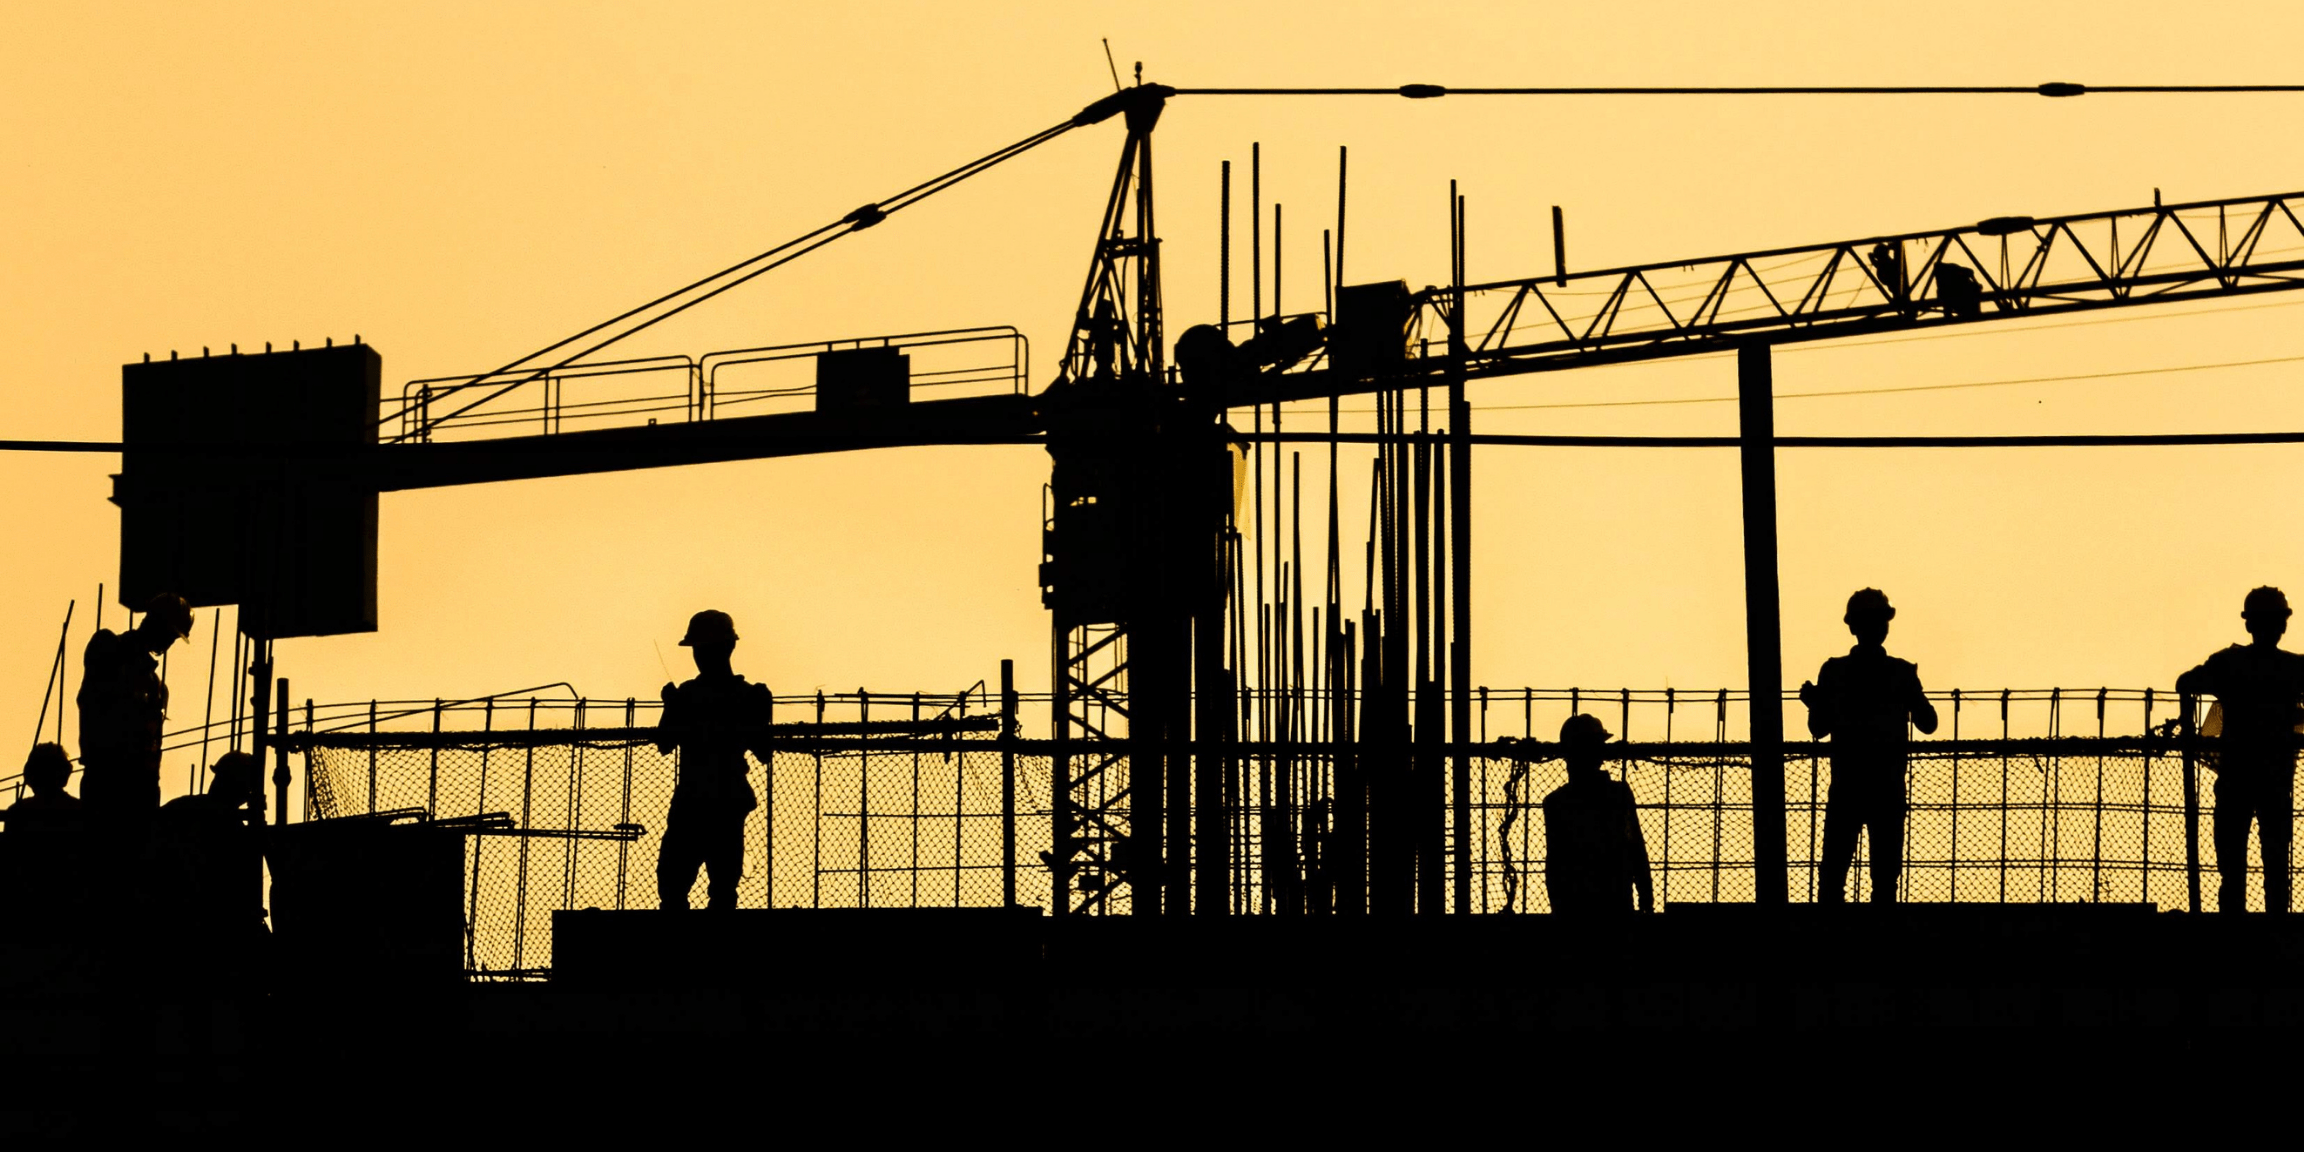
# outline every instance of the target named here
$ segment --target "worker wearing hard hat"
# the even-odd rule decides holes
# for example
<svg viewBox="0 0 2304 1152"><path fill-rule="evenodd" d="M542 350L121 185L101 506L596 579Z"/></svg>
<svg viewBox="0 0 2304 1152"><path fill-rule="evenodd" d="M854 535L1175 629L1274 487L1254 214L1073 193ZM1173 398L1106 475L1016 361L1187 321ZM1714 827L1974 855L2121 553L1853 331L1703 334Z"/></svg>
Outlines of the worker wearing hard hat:
<svg viewBox="0 0 2304 1152"><path fill-rule="evenodd" d="M164 592L147 602L142 620L123 635L99 628L84 648L83 680L77 694L83 770L82 793L91 821L109 824L146 821L159 807L161 738L168 700L167 688L159 674L158 656L189 635L193 620L184 598Z"/></svg>
<svg viewBox="0 0 2304 1152"><path fill-rule="evenodd" d="M1825 816L1818 894L1820 904L1844 904L1846 879L1861 830L1870 829L1871 899L1876 904L1896 903L1903 854L1908 727L1932 734L1939 719L1921 684L1915 664L1886 655L1883 644L1895 612L1884 593L1868 587L1850 595L1843 620L1857 641L1848 654L1827 659L1814 682L1803 682L1798 695L1808 710L1808 726L1815 739L1831 738L1831 777Z"/></svg>
<svg viewBox="0 0 2304 1152"><path fill-rule="evenodd" d="M748 781L747 750L772 767L768 736L774 698L765 685L751 684L731 670L731 654L738 638L731 618L726 613L708 609L694 614L679 645L690 648L700 675L686 682L663 687L664 708L656 740L660 752L679 750L679 774L656 867L661 908L686 910L699 867L706 871L709 908L733 910L744 863L744 829L748 815L759 803Z"/></svg>
<svg viewBox="0 0 2304 1152"><path fill-rule="evenodd" d="M2264 909L2270 912L2288 912L2290 901L2289 851L2293 833L2293 790L2300 697L2304 697L2304 656L2278 648L2292 612L2282 591L2266 585L2246 594L2242 616L2252 642L2225 648L2176 680L2180 693L2214 695L2221 711L2213 826L2217 868L2220 874L2219 909L2232 912L2246 911L2246 849L2252 822L2257 826L2263 871Z"/></svg>
<svg viewBox="0 0 2304 1152"><path fill-rule="evenodd" d="M1636 895L1639 912L1653 912L1654 896L1646 846L1630 788L1603 770L1603 745L1611 736L1599 719L1586 713L1569 716L1560 729L1560 748L1568 773L1568 782L1547 795L1542 804L1546 843L1545 881L1552 913L1574 915L1611 915L1630 912Z"/></svg>

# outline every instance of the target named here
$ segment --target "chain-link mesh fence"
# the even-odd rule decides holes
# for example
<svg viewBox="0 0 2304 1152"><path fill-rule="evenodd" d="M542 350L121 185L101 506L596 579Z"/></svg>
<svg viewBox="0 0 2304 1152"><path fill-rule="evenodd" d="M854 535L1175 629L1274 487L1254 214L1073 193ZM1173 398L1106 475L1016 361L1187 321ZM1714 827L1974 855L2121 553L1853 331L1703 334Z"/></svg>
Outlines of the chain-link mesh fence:
<svg viewBox="0 0 2304 1152"><path fill-rule="evenodd" d="M551 912L565 908L648 908L658 903L657 855L679 764L648 739L652 713L633 706L592 707L617 727L585 728L582 706L542 716L518 706L495 709L472 728L431 736L419 717L398 744L359 733L308 733L307 813L320 819L399 810L447 819L505 812L510 826L466 839L467 968L475 975L535 973L551 966ZM1016 901L1051 907L1051 746L977 732L936 738L782 740L770 765L752 759L750 784L763 803L747 819L739 907L998 906L1005 897L1003 777L1013 772ZM2186 764L2170 740L2128 736L2009 735L1995 723L1994 739L1914 743L1898 898L1907 901L2103 901L2188 906ZM1722 721L1681 730L1700 739L1618 745L1609 767L1632 788L1660 904L1750 901L1755 881L1749 753ZM1256 914L1322 905L1306 893L1335 878L1331 763L1303 746L1232 744L1229 885L1232 910ZM1452 827L1455 796L1442 796L1445 850L1469 838L1471 912L1545 913L1543 798L1567 778L1550 745L1496 739L1474 746L1464 828ZM1813 745L1796 745L1786 764L1786 854L1794 900L1816 900L1832 765ZM2211 821L2213 772L2194 770L2202 908L2219 908ZM1848 899L1871 897L1869 833L1848 872ZM2245 899L2262 908L2262 872L2253 835ZM1130 787L1123 756L1104 770L1110 789ZM691 904L705 903L704 878L691 878ZM606 838L618 826L638 826L630 839Z"/></svg>

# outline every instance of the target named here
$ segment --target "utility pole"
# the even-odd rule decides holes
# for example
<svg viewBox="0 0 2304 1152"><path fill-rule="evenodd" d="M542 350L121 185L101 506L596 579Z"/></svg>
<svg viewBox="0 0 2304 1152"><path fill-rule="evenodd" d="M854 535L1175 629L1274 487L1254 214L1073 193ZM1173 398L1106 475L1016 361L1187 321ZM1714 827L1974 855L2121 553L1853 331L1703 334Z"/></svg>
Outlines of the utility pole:
<svg viewBox="0 0 2304 1152"><path fill-rule="evenodd" d="M1738 347L1739 422L1750 718L1751 778L1756 904L1780 907L1789 902L1784 809L1782 671L1771 346L1765 341L1752 341Z"/></svg>

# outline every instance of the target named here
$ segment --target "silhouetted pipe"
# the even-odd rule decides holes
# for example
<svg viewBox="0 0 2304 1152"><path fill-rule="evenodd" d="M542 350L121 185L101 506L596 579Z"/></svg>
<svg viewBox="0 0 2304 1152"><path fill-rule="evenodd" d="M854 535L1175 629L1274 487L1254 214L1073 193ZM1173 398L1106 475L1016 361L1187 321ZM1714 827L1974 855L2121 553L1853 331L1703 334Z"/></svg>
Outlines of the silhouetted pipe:
<svg viewBox="0 0 2304 1152"><path fill-rule="evenodd" d="M1771 350L1766 343L1749 343L1738 348L1739 419L1745 571L1755 878L1755 903L1780 906L1788 902L1783 773L1783 716Z"/></svg>

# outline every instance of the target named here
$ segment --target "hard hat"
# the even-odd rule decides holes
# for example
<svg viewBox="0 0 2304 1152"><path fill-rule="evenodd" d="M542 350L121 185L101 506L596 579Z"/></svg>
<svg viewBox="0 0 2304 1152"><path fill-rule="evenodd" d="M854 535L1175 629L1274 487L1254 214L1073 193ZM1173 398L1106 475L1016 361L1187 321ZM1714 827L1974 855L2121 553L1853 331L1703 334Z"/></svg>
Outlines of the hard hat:
<svg viewBox="0 0 2304 1152"><path fill-rule="evenodd" d="M189 636L193 622L187 602L183 597L170 593L159 593L150 599L143 610L146 614L145 626L168 628L178 640Z"/></svg>
<svg viewBox="0 0 2304 1152"><path fill-rule="evenodd" d="M51 742L44 742L35 745L28 756L23 773L27 781L43 779L54 779L60 782L69 778L72 768L70 757L61 745Z"/></svg>
<svg viewBox="0 0 2304 1152"><path fill-rule="evenodd" d="M694 646L700 643L709 644L723 642L732 643L739 639L734 629L732 618L726 613L716 610L702 610L691 616L685 636L678 642L680 646Z"/></svg>
<svg viewBox="0 0 2304 1152"><path fill-rule="evenodd" d="M1872 588L1864 588L1849 596L1844 615L1844 622L1852 624L1862 620L1887 621L1894 619L1895 611L1882 591Z"/></svg>
<svg viewBox="0 0 2304 1152"><path fill-rule="evenodd" d="M209 768L211 782L210 791L228 794L261 791L261 761L245 751L233 750L220 755Z"/></svg>
<svg viewBox="0 0 2304 1152"><path fill-rule="evenodd" d="M2245 598L2243 616L2250 617L2284 618L2290 615L2290 607L2284 594L2278 587L2260 586L2250 591Z"/></svg>
<svg viewBox="0 0 2304 1152"><path fill-rule="evenodd" d="M1573 747L1596 746L1610 739L1612 735L1596 716L1580 713L1567 718L1560 728L1559 741L1562 745Z"/></svg>

